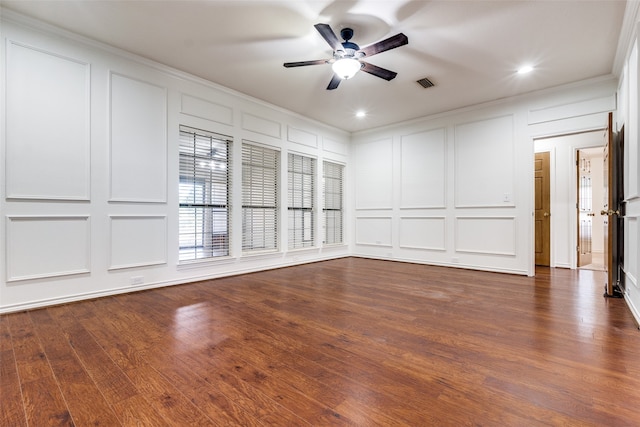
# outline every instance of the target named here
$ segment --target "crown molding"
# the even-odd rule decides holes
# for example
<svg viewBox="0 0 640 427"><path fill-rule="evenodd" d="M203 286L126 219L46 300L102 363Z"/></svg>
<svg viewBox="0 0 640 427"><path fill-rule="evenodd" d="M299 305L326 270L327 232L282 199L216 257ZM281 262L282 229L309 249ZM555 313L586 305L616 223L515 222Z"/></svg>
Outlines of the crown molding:
<svg viewBox="0 0 640 427"><path fill-rule="evenodd" d="M633 41L637 36L638 30L637 25L640 20L640 1L627 1L622 25L613 64L612 73L619 78L620 78L626 59L628 58Z"/></svg>

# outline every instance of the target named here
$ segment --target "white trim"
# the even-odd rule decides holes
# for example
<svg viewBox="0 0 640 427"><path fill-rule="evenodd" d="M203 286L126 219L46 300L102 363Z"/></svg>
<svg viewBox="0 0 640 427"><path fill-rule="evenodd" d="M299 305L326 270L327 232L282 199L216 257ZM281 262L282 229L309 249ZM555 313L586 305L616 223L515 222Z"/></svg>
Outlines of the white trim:
<svg viewBox="0 0 640 427"><path fill-rule="evenodd" d="M0 314L4 314L26 310L28 310L96 298L124 294L176 285L186 285L206 280L211 280L220 278L237 276L250 273L265 271L299 265L307 264L334 259L346 258L351 255L346 254L341 255L327 256L318 259L282 262L276 265L255 267L239 269L231 273L202 275L176 280L151 282L138 286L124 286L116 289L112 289L104 291L81 293L68 296L41 299L25 303L11 304L0 307Z"/></svg>
<svg viewBox="0 0 640 427"><path fill-rule="evenodd" d="M402 262L432 266L457 268L482 272L493 272L528 276L527 270L519 269L502 268L482 266L471 264L450 263L433 261L424 261L410 258L400 257L383 257L366 254L352 253L350 257L370 259L389 261Z"/></svg>
<svg viewBox="0 0 640 427"><path fill-rule="evenodd" d="M114 271L124 269L135 268L159 265L164 265L168 263L167 256L167 249L168 245L167 240L167 215L109 215L109 261L107 269L109 271ZM163 254L163 259L154 261L143 262L124 264L113 264L112 253L113 255L113 225L114 219L162 219L164 224L165 233L164 237Z"/></svg>
<svg viewBox="0 0 640 427"><path fill-rule="evenodd" d="M490 255L510 256L514 257L516 256L517 240L517 229L516 225L517 219L515 216L500 216L496 215L492 216L482 216L477 215L473 216L454 216L455 223L454 228L454 252L459 253L470 253ZM488 251L459 248L459 243L458 239L459 235L459 229L458 225L461 218L462 220L469 219L492 220L493 219L508 219L512 220L511 222L513 230L513 239L512 243L514 250L510 252L504 251Z"/></svg>
<svg viewBox="0 0 640 427"><path fill-rule="evenodd" d="M439 219L443 220L444 227L443 231L444 237L444 246L440 247L418 246L404 245L399 241L398 244L398 248L402 249L423 250L443 252L447 252L446 242L447 216L399 216L398 221L398 228L402 228L402 220L407 219ZM399 240L401 238L401 234L398 233Z"/></svg>
<svg viewBox="0 0 640 427"><path fill-rule="evenodd" d="M5 247L6 283L38 279L43 279L82 274L86 274L91 272L91 219L90 215L6 215L6 227L5 234L6 240ZM10 255L11 229L10 225L14 220L21 221L56 220L84 220L85 224L85 246L84 251L87 255L84 263L84 267L72 270L64 270L47 273L43 273L19 276L13 276L11 270Z"/></svg>
<svg viewBox="0 0 640 427"><path fill-rule="evenodd" d="M12 189L9 180L8 167L9 157L5 154L5 180L6 198L12 200L38 200L61 201L91 201L91 195L91 92L91 64L85 61L26 43L7 38L5 46L5 54L6 60L4 66L5 76L4 80L5 88L4 92L5 100L5 109L4 111L5 119L8 114L9 99L8 98L9 69L8 65L11 61L13 45L51 56L83 66L85 70L84 77L84 85L85 95L84 104L86 119L84 134L85 155L84 158L84 171L86 179L84 186L84 194L72 196L56 196L32 194L21 194L11 193ZM8 153L9 140L8 123L5 123L5 153ZM4 12L4 9L0 8L0 12Z"/></svg>
<svg viewBox="0 0 640 427"><path fill-rule="evenodd" d="M619 76L626 60L628 57L631 41L637 36L637 23L640 19L640 3L636 0L626 2L622 25L619 36L613 63L613 74Z"/></svg>
<svg viewBox="0 0 640 427"><path fill-rule="evenodd" d="M169 108L168 99L168 88L164 86L119 72L109 69L108 78L107 96L109 105L107 110L108 118L108 125L107 129L109 154L108 158L109 188L109 197L108 202L113 203L133 203L156 204L163 204L167 203L168 197L168 168L169 156L168 152L169 148L168 123ZM162 90L164 102L162 106L164 110L162 116L163 122L161 128L163 135L162 135L164 163L162 170L164 173L164 179L162 191L163 197L157 199L151 198L146 199L137 197L132 198L115 195L113 186L114 180L114 167L113 152L114 148L113 131L113 100L114 76L115 76Z"/></svg>

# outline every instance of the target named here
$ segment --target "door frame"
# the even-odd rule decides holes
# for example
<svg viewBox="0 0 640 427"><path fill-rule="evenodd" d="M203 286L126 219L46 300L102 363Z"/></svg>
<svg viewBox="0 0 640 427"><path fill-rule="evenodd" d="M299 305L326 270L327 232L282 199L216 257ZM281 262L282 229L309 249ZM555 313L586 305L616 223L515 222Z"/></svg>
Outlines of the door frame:
<svg viewBox="0 0 640 427"><path fill-rule="evenodd" d="M579 149L602 147L601 139L594 138L593 142L578 143L568 146L571 152L569 162L559 165L557 148L554 144L547 145L542 142L585 134L591 134L601 136L605 128L604 124L594 128L554 133L532 137L531 171L530 180L532 194L531 199L531 231L530 260L531 276L535 276L535 226L534 209L535 185L534 170L535 152L550 151L550 207L551 211L550 224L550 268L557 267L577 269L577 252L575 247L577 243L577 217L575 213L575 206L578 201L577 188L577 153ZM554 243L554 236L557 232L557 224L559 207L565 200L559 201L556 186L558 179L558 172L562 168L567 168L570 172L570 193L569 206L574 207L569 214L569 234L570 258L568 263L558 263L556 259L556 251Z"/></svg>

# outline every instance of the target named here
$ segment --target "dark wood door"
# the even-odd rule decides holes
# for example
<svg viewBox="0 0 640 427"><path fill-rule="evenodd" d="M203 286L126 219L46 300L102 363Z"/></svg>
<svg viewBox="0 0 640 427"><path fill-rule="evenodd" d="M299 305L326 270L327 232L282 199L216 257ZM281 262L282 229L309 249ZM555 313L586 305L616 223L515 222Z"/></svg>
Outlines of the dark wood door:
<svg viewBox="0 0 640 427"><path fill-rule="evenodd" d="M615 183L615 161L617 153L615 151L615 144L613 144L612 113L609 113L607 126L604 136L603 165L603 191L604 205L603 209L600 213L604 216L604 264L606 272L605 285L605 295L613 297L616 278L617 264L616 255L614 251L614 246L616 242L616 228L618 212L617 207Z"/></svg>

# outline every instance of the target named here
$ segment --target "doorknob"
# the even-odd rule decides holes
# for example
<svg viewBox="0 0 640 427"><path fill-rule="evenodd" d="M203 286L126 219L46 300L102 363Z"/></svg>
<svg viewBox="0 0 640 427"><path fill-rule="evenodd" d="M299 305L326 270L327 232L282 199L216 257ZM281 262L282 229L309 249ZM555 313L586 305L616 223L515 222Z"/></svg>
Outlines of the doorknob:
<svg viewBox="0 0 640 427"><path fill-rule="evenodd" d="M607 211L603 210L602 209L600 213L602 216L606 216L619 215L619 210L616 210L614 211L610 209Z"/></svg>
<svg viewBox="0 0 640 427"><path fill-rule="evenodd" d="M548 218L546 217L550 217L550 213L546 212L544 212L543 215L543 217Z"/></svg>

